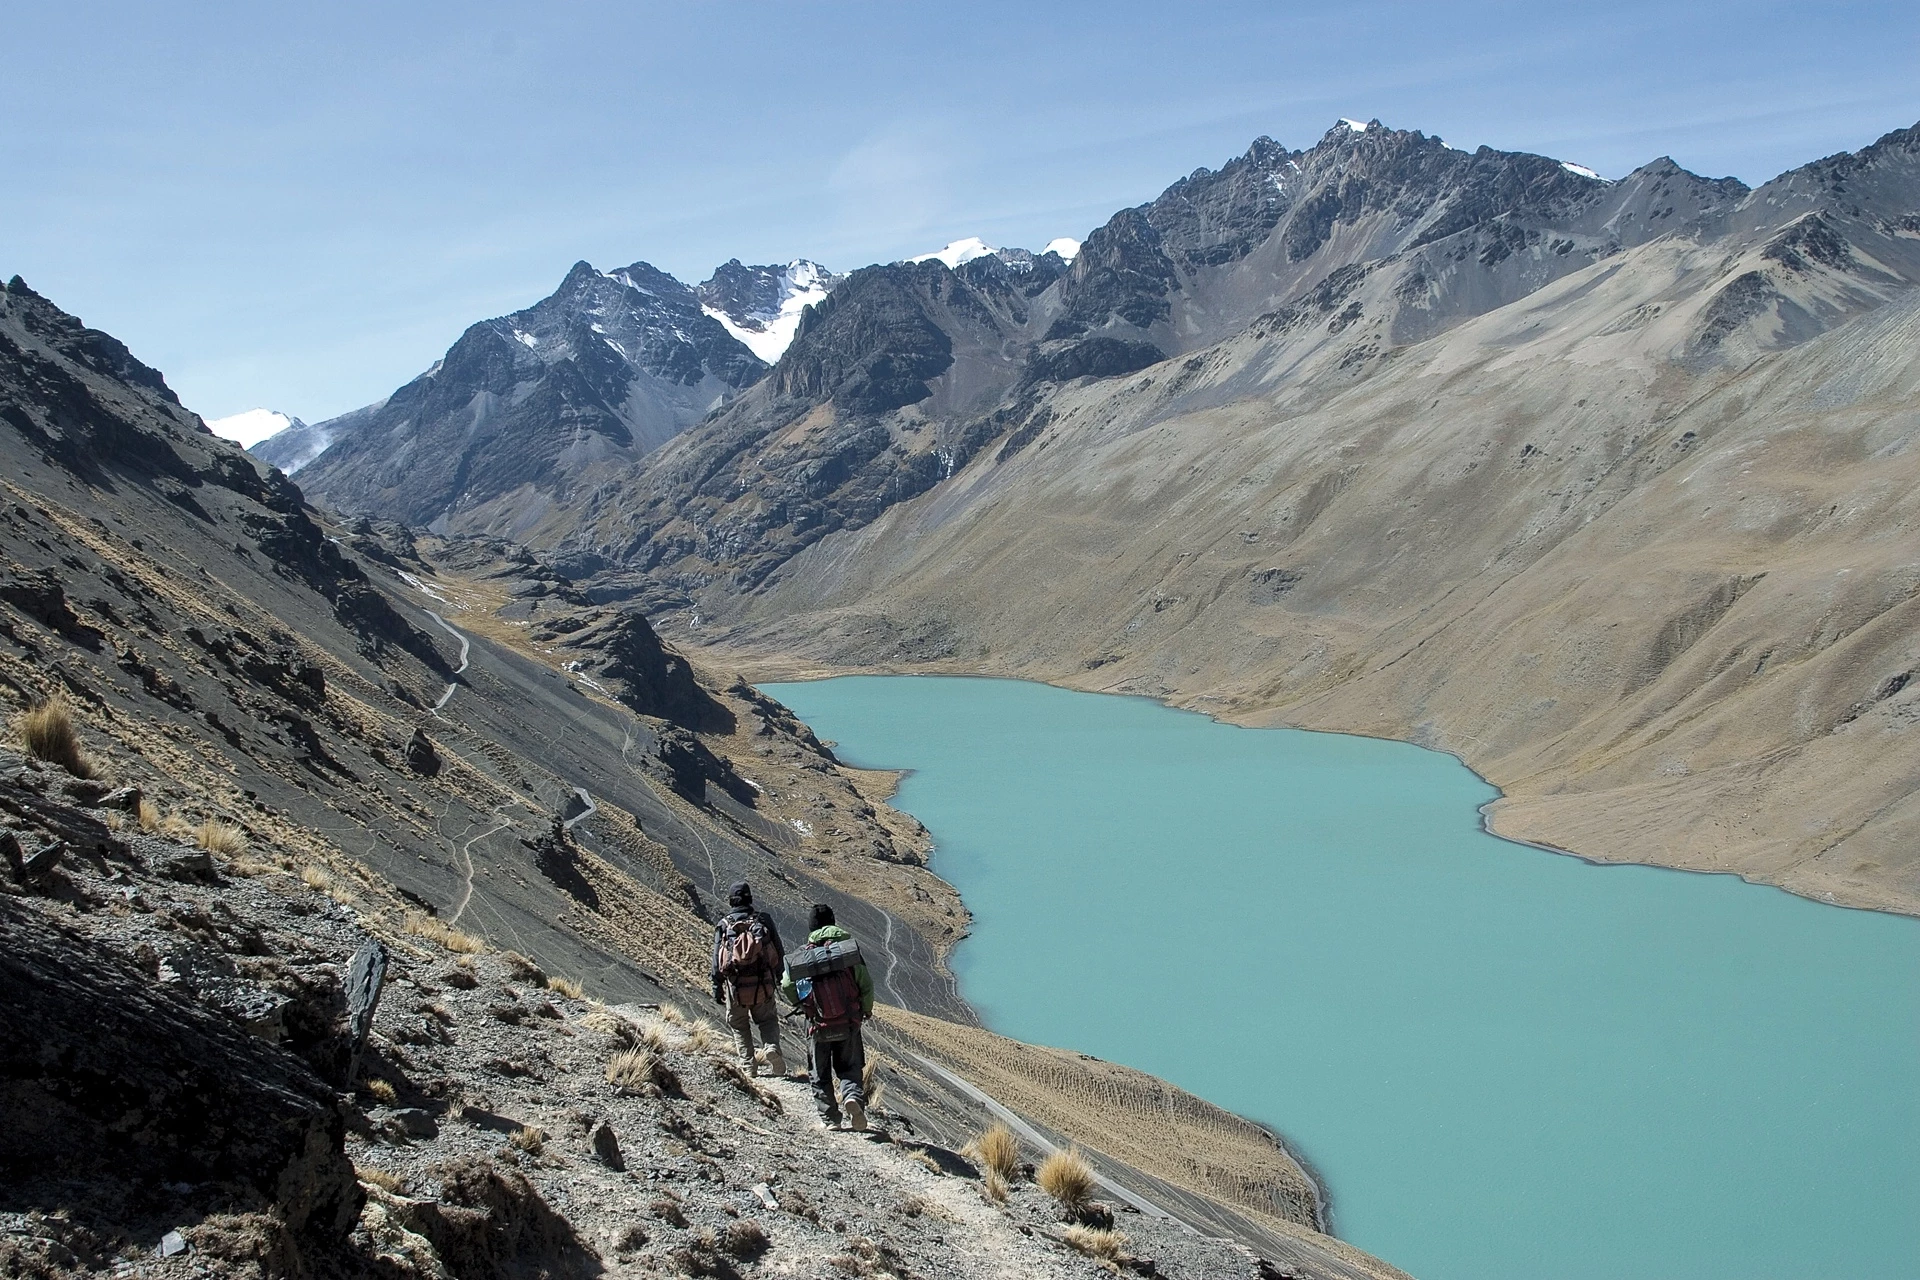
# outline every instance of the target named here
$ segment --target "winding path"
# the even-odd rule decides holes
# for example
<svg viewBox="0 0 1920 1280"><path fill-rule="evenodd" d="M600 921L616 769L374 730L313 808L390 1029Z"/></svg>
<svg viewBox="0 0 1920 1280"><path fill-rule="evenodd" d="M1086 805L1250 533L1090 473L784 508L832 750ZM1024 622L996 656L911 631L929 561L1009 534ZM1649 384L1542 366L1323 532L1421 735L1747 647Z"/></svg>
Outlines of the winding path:
<svg viewBox="0 0 1920 1280"><path fill-rule="evenodd" d="M449 624L443 617L433 610L426 610L427 615L441 628L456 639L460 646L459 663L452 673L457 679L449 682L445 690L431 710L437 716L455 693L459 683L457 678L468 669L470 653L470 643L469 638Z"/></svg>
<svg viewBox="0 0 1920 1280"><path fill-rule="evenodd" d="M597 812L597 805L587 791L581 787L574 787L574 793L585 806L584 810L575 816L565 819L562 824L564 830L571 831L576 825Z"/></svg>

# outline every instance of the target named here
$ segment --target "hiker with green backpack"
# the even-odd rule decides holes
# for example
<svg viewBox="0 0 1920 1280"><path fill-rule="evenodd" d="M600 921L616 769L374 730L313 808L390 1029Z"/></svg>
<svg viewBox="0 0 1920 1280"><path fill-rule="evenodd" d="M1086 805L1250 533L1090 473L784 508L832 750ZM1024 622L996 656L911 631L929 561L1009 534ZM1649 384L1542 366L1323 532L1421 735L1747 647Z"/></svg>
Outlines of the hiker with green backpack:
<svg viewBox="0 0 1920 1280"><path fill-rule="evenodd" d="M743 881L734 883L729 890L730 911L716 927L712 958L712 988L715 1001L723 1005L738 1041L743 1062L750 1076L758 1073L753 1027L757 1027L766 1052L765 1064L770 1075L783 1078L787 1070L779 1040L779 1014L774 992L785 964L784 948L771 915L754 907L750 885Z"/></svg>
<svg viewBox="0 0 1920 1280"><path fill-rule="evenodd" d="M779 989L788 1002L805 1014L810 1038L810 1076L821 1119L831 1128L844 1116L848 1129L861 1132L867 1129L863 1080L865 1061L861 1024L872 1015L875 1000L872 979L849 932L837 925L832 907L825 903L813 906L807 945L790 953Z"/></svg>

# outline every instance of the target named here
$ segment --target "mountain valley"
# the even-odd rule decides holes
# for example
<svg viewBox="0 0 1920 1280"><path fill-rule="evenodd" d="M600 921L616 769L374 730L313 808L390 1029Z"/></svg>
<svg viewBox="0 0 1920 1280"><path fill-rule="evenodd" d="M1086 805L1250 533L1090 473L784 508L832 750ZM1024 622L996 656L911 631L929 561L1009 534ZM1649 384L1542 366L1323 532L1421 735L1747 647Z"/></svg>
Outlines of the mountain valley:
<svg viewBox="0 0 1920 1280"><path fill-rule="evenodd" d="M640 458L600 456L571 475L565 501L496 483L471 491L464 530L524 540L598 602L633 601L696 654L756 675L859 670L969 670L1150 695L1244 721L1403 737L1455 752L1507 793L1489 815L1496 831L1589 856L1731 872L1849 905L1920 911L1913 693L1915 310L1920 251L1920 129L1906 129L1750 189L1657 160L1614 182L1545 156L1457 149L1419 133L1343 120L1305 152L1262 139L1218 171L1201 170L1093 231L1075 256L955 253L855 271L810 309L772 370ZM332 481L324 457L308 488L342 512L419 521L426 513Z"/></svg>

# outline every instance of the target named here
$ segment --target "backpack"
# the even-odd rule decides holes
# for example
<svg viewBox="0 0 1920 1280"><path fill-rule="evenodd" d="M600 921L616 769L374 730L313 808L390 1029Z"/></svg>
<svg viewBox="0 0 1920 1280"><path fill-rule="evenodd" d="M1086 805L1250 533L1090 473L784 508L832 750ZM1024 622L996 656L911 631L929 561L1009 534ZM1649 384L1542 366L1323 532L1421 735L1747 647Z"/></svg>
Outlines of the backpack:
<svg viewBox="0 0 1920 1280"><path fill-rule="evenodd" d="M807 1017L809 1033L818 1039L840 1039L858 1027L861 1020L861 994L854 970L848 966L801 980L796 989Z"/></svg>
<svg viewBox="0 0 1920 1280"><path fill-rule="evenodd" d="M765 924L755 912L741 916L729 916L722 921L718 955L721 977L729 983L736 1004L750 1006L771 997L773 982L771 937Z"/></svg>

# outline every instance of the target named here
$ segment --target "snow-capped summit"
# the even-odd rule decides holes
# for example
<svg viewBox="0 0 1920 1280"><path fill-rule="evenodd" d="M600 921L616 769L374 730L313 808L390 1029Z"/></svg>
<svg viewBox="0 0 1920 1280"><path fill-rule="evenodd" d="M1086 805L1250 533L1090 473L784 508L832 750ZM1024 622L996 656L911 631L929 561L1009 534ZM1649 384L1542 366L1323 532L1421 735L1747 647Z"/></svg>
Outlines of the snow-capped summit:
<svg viewBox="0 0 1920 1280"><path fill-rule="evenodd" d="M275 411L256 409L207 423L215 433L237 441L253 455L291 475L310 463L331 444L335 434L326 424L310 425L297 418Z"/></svg>
<svg viewBox="0 0 1920 1280"><path fill-rule="evenodd" d="M775 364L793 340L805 308L824 299L844 278L809 260L797 259L783 265L748 266L732 258L696 289L703 310L763 361Z"/></svg>
<svg viewBox="0 0 1920 1280"><path fill-rule="evenodd" d="M247 448L291 427L306 427L300 420L280 412L263 408L256 408L217 419L206 420L206 425L215 434L235 441Z"/></svg>
<svg viewBox="0 0 1920 1280"><path fill-rule="evenodd" d="M1346 125L1351 132L1358 133L1366 133L1370 127L1370 123L1343 117L1338 123Z"/></svg>
<svg viewBox="0 0 1920 1280"><path fill-rule="evenodd" d="M1071 237L1057 237L1046 244L1041 253L1055 253L1065 261L1070 262L1078 255L1082 242Z"/></svg>
<svg viewBox="0 0 1920 1280"><path fill-rule="evenodd" d="M913 264L937 259L951 269L969 261L998 254L1000 250L986 244L979 237L968 237L950 243L942 249L908 258Z"/></svg>

